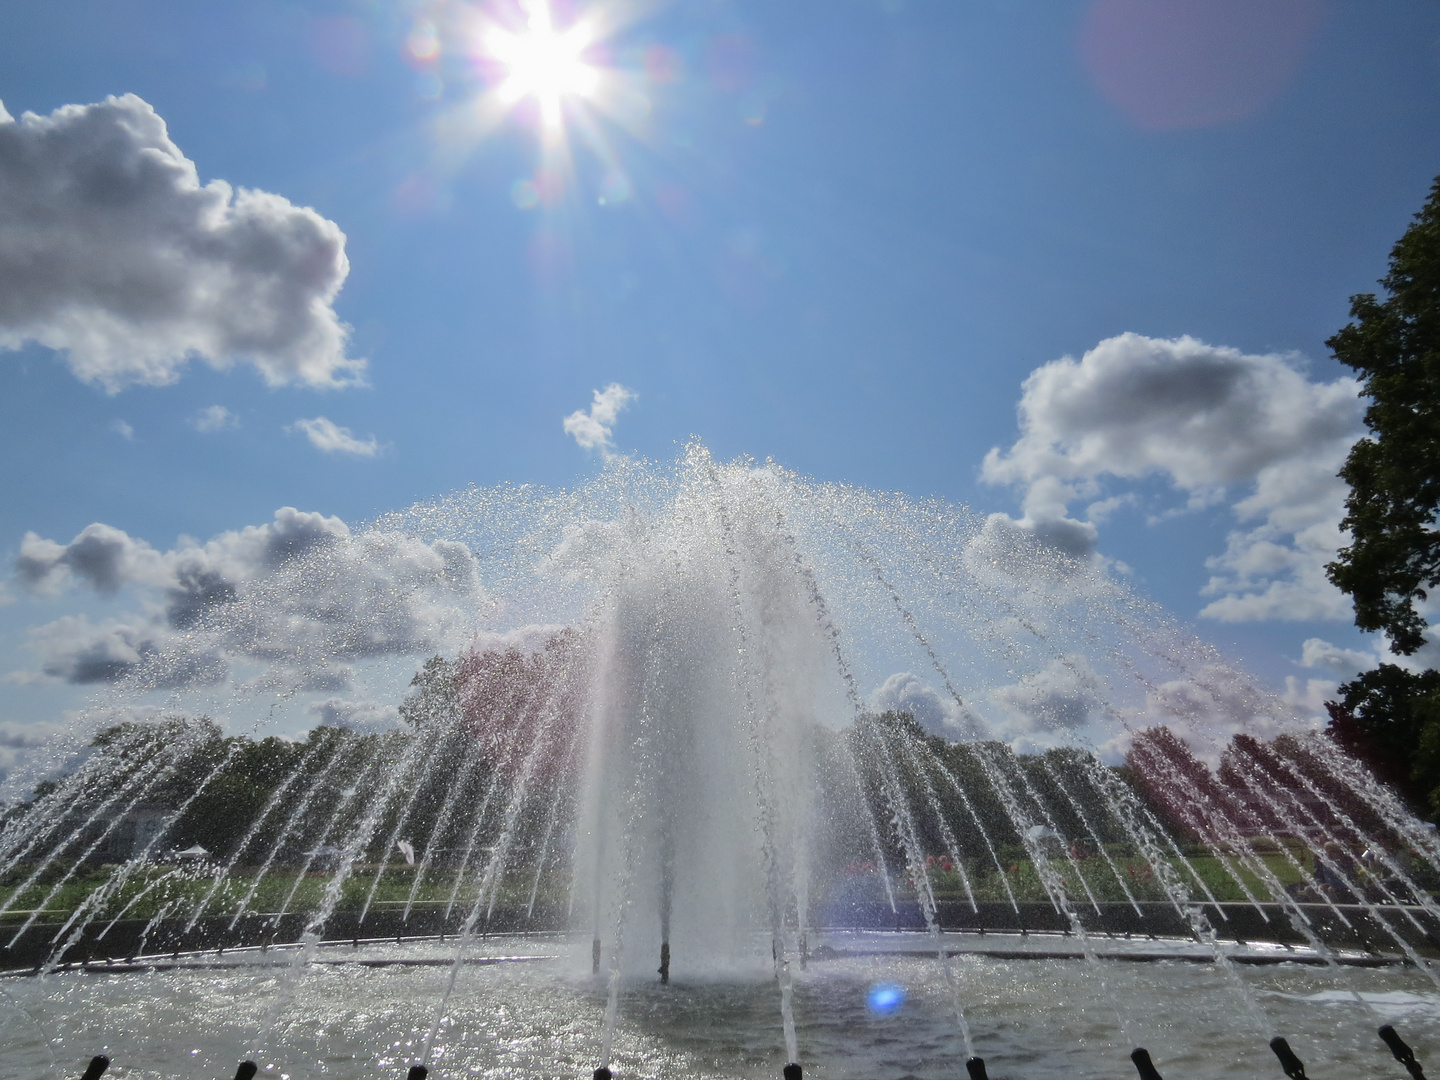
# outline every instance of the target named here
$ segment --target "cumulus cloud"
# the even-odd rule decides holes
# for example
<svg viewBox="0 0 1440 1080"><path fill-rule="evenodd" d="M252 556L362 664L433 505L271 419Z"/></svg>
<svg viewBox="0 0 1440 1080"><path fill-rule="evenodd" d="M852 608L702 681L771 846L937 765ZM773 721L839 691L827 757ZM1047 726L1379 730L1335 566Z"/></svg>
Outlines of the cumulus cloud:
<svg viewBox="0 0 1440 1080"><path fill-rule="evenodd" d="M593 401L589 411L577 410L564 419L563 426L565 433L573 437L581 448L592 450L597 450L607 459L615 454L612 438L613 428L620 411L636 398L636 393L617 383L611 383L602 390L593 391Z"/></svg>
<svg viewBox="0 0 1440 1080"><path fill-rule="evenodd" d="M220 179L201 185L196 168L169 137L164 121L139 97L129 94L94 104L65 106L44 117L26 112L17 122L0 107L0 348L18 349L31 341L62 352L74 375L113 393L128 385L172 384L191 358L224 369L239 361L253 365L268 383L334 387L361 380L365 361L345 357L348 331L331 307L348 273L344 235L334 223L273 193L232 187Z"/></svg>
<svg viewBox="0 0 1440 1080"><path fill-rule="evenodd" d="M990 692L990 699L1001 707L1006 717L1000 733L1008 741L1022 740L1026 748L1047 734L1079 731L1089 723L1095 713L1104 707L1099 676L1083 656L1076 655L1053 659L1045 667L1022 676L1017 683L996 688Z"/></svg>
<svg viewBox="0 0 1440 1080"><path fill-rule="evenodd" d="M942 697L935 689L911 672L901 672L890 675L870 696L869 705L876 712L891 711L909 713L930 733L947 737L956 737L962 726L959 709L953 700Z"/></svg>
<svg viewBox="0 0 1440 1080"><path fill-rule="evenodd" d="M54 595L79 580L104 596L112 596L123 586L134 583L153 584L164 578L165 571L160 555L145 542L135 540L122 530L100 523L92 523L65 545L29 532L23 537L15 569L16 577L27 590L44 595Z"/></svg>
<svg viewBox="0 0 1440 1080"><path fill-rule="evenodd" d="M317 718L319 724L334 727L343 727L365 732L381 731L393 727L398 714L394 707L370 700L351 700L339 698L330 698L311 705L310 710Z"/></svg>
<svg viewBox="0 0 1440 1080"><path fill-rule="evenodd" d="M1348 678L1375 665L1379 659L1375 653L1343 648L1319 638L1309 638L1303 642L1301 663L1304 667L1328 669Z"/></svg>
<svg viewBox="0 0 1440 1080"><path fill-rule="evenodd" d="M45 677L79 685L116 682L127 677L142 677L150 685L163 688L214 683L223 678L228 667L219 655L198 651L185 642L166 651L164 628L140 615L130 619L108 619L93 625L85 615L64 617L30 631L30 646L40 657L40 671Z"/></svg>
<svg viewBox="0 0 1440 1080"><path fill-rule="evenodd" d="M28 722L0 721L0 781L6 780L18 769L23 767L35 753L51 747L56 736L68 733L71 729L68 721L52 722L38 721Z"/></svg>
<svg viewBox="0 0 1440 1080"><path fill-rule="evenodd" d="M129 423L122 419L117 418L111 421L109 426L110 430L128 441L134 440L134 429Z"/></svg>
<svg viewBox="0 0 1440 1080"><path fill-rule="evenodd" d="M360 457L375 457L382 449L374 435L365 440L355 437L351 430L337 425L326 417L321 416L311 419L299 419L285 430L303 432L313 446L325 453L337 453Z"/></svg>
<svg viewBox="0 0 1440 1080"><path fill-rule="evenodd" d="M1289 698L1272 696L1259 689L1252 681L1224 663L1203 664L1185 677L1159 684L1147 691L1144 718L1137 726L1163 723L1187 740L1198 755L1214 763L1219 750L1236 734L1244 731L1261 738L1270 738L1293 725L1297 708L1305 709L1310 706L1305 690L1300 690L1292 679L1287 683L1292 694Z"/></svg>
<svg viewBox="0 0 1440 1080"><path fill-rule="evenodd" d="M1222 620L1346 618L1350 609L1342 594L1325 580L1323 568L1340 545L1345 487L1335 474L1362 428L1362 405L1355 379L1313 382L1286 356L1248 354L1185 337L1165 341L1128 333L1101 342L1077 361L1069 356L1044 365L1026 379L1019 408L1021 436L1008 450L993 448L983 461L983 479L1022 488L1024 517L1015 523L1065 552L1081 556L1094 552L1099 522L1130 494L1104 496L1103 485L1161 476L1185 496L1187 510L1229 502L1242 527L1229 534L1226 551L1207 562L1213 576L1203 592L1213 598L1201 614ZM1071 516L1071 504L1092 501L1084 518Z"/></svg>
<svg viewBox="0 0 1440 1080"><path fill-rule="evenodd" d="M443 540L429 541L376 529L354 534L340 518L284 507L266 524L223 533L202 545L191 540L165 552L108 525L91 524L66 545L27 533L16 566L16 580L30 592L53 595L81 586L110 597L129 588L140 598L140 611L92 624L85 616L66 616L30 632L43 675L73 683L115 682L127 678L158 686L213 682L223 677L234 660L260 661L272 668L262 679L289 677L291 686L341 693L351 685L350 663L367 657L428 652L459 643L482 596L475 560L465 544Z"/></svg>
<svg viewBox="0 0 1440 1080"><path fill-rule="evenodd" d="M193 429L202 433L211 433L240 426L237 416L225 407L217 404L199 410L188 422Z"/></svg>

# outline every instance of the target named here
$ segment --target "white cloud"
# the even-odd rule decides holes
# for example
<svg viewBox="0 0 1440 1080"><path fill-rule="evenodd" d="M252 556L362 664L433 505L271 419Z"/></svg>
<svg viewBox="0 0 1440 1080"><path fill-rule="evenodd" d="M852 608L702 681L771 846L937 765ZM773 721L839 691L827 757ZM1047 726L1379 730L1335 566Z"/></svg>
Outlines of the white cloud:
<svg viewBox="0 0 1440 1080"><path fill-rule="evenodd" d="M94 104L65 106L44 117L26 112L17 122L0 108L0 348L16 349L31 341L62 352L75 376L113 393L128 385L172 384L191 358L224 369L239 361L252 364L270 385L295 383L327 388L360 381L365 363L345 356L347 330L331 307L348 273L344 235L334 223L277 195L214 181L201 185L195 164L184 156L151 106L132 93Z"/></svg>
<svg viewBox="0 0 1440 1080"><path fill-rule="evenodd" d="M211 433L227 429L239 427L239 420L237 416L225 407L217 404L200 409L188 422L192 428L198 432L205 433Z"/></svg>
<svg viewBox="0 0 1440 1080"><path fill-rule="evenodd" d="M958 707L953 700L944 698L932 687L911 672L894 673L870 695L869 705L876 712L892 711L910 713L929 733L954 738L962 728Z"/></svg>
<svg viewBox="0 0 1440 1080"><path fill-rule="evenodd" d="M317 717L320 724L333 727L343 727L366 732L381 731L393 727L398 715L396 707L369 700L351 700L333 697L311 705L310 710Z"/></svg>
<svg viewBox="0 0 1440 1080"><path fill-rule="evenodd" d="M123 531L101 523L93 523L81 531L70 543L63 545L28 531L22 540L15 571L22 587L42 595L54 595L70 586L77 578L103 596L110 596L129 583L155 584L164 579L167 573L160 555L142 540L135 540Z"/></svg>
<svg viewBox="0 0 1440 1080"><path fill-rule="evenodd" d="M111 421L109 429L123 438L127 440L133 440L134 436L134 429L129 423L122 419L117 418Z"/></svg>
<svg viewBox="0 0 1440 1080"><path fill-rule="evenodd" d="M1325 578L1323 568L1340 545L1345 487L1335 474L1361 429L1362 405L1354 379L1313 382L1284 355L1251 355L1184 337L1165 341L1131 333L1102 341L1077 361L1069 356L1042 366L1026 379L1019 408L1021 436L1007 452L994 447L985 458L982 474L987 481L1022 487L1024 516L1017 524L1062 550L1081 557L1094 552L1100 522L1129 496L1128 492L1101 498L1103 484L1162 476L1185 496L1187 510L1228 502L1237 487L1246 493L1231 507L1244 527L1229 534L1226 551L1206 563L1213 574L1203 593L1214 598L1201 613L1221 620L1347 618L1350 605ZM1069 506L1078 500L1093 500L1088 521L1070 517Z"/></svg>
<svg viewBox="0 0 1440 1080"><path fill-rule="evenodd" d="M1261 738L1269 738L1293 726L1296 708L1308 709L1323 680L1301 690L1291 676L1287 681L1287 696L1277 698L1263 691L1234 668L1219 662L1200 665L1186 676L1154 686L1146 694L1146 706L1134 726L1146 727L1158 722L1168 726L1188 742L1198 755L1214 763L1221 748L1237 733L1244 731Z"/></svg>
<svg viewBox="0 0 1440 1080"><path fill-rule="evenodd" d="M611 383L602 390L593 391L593 401L589 411L578 410L566 417L563 422L564 433L572 436L580 447L598 451L607 459L615 455L612 439L613 427L620 411L636 398L636 393L617 383Z"/></svg>
<svg viewBox="0 0 1440 1080"><path fill-rule="evenodd" d="M1000 734L1013 745L1021 739L1028 748L1044 744L1046 734L1080 731L1103 706L1100 677L1083 656L1073 655L1051 660L1044 668L1025 674L1015 683L994 689L989 696L1007 715Z"/></svg>
<svg viewBox="0 0 1440 1080"><path fill-rule="evenodd" d="M1325 706L1327 702L1335 700L1338 693L1337 681L1324 679L1308 679L1302 682L1294 676L1286 676L1285 687L1281 699L1299 715L1308 717L1313 725L1323 723L1328 716Z"/></svg>
<svg viewBox="0 0 1440 1080"><path fill-rule="evenodd" d="M1301 662L1303 667L1328 669L1346 677L1350 677L1377 664L1381 658L1374 652L1346 649L1319 638L1309 638L1303 642Z"/></svg>
<svg viewBox="0 0 1440 1080"><path fill-rule="evenodd" d="M16 579L31 592L55 595L80 585L110 597L127 588L138 594L140 609L93 625L85 616L67 616L31 631L31 646L45 675L74 683L109 682L130 678L155 686L216 681L234 660L260 661L271 670L261 677L333 693L350 687L350 661L374 656L432 652L444 646L455 649L471 632L471 617L482 598L475 560L463 543L425 540L372 528L355 536L341 519L285 507L268 524L220 534L202 545L190 540L163 552L108 525L92 524L67 545L27 533L16 566Z"/></svg>
<svg viewBox="0 0 1440 1080"><path fill-rule="evenodd" d="M53 748L55 738L70 732L70 721L51 722L43 721L22 722L0 721L0 781L4 780L19 768L27 764L35 752Z"/></svg>
<svg viewBox="0 0 1440 1080"><path fill-rule="evenodd" d="M39 656L42 675L74 684L112 683L128 677L140 677L153 687L172 687L215 683L225 676L228 664L213 652L197 651L188 641L167 649L165 628L139 613L128 619L111 618L93 625L85 615L66 616L30 631L30 646Z"/></svg>
<svg viewBox="0 0 1440 1080"><path fill-rule="evenodd" d="M314 447L326 453L338 453L361 457L374 457L382 450L374 435L365 440L357 439L350 429L338 426L326 417L321 416L311 419L300 419L287 427L287 431L302 431Z"/></svg>

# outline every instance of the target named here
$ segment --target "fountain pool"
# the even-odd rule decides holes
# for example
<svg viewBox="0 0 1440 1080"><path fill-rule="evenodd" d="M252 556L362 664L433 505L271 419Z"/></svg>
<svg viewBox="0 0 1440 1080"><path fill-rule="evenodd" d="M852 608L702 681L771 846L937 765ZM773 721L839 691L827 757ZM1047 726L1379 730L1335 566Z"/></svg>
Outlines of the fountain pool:
<svg viewBox="0 0 1440 1080"><path fill-rule="evenodd" d="M975 1039L985 1047L992 1077L1114 1078L1129 1074L1128 1050L1116 1027L1116 1005L1126 1012L1165 1076L1233 1078L1280 1075L1250 1017L1214 966L1174 961L1112 965L1110 1001L1099 995L1084 960L1033 962L970 956L955 961ZM12 1080L47 1080L70 1075L98 1048L126 1066L123 1075L147 1080L230 1075L262 1020L284 970L251 956L215 966L120 974L73 973L4 981L0 1016L11 1020L0 1062ZM468 965L451 998L432 1060L440 1075L508 1077L588 1076L606 1003L605 985L589 973L587 942L528 936L478 942L471 955L501 962ZM400 1077L427 1034L434 1000L446 989L449 948L414 945L323 949L263 1063L266 1077ZM795 979L795 1016L809 1076L849 1080L949 1079L958 1072L948 991L931 955L871 954L817 960ZM779 1075L784 1046L772 979L757 970L724 978L638 982L628 990L615 1036L614 1066L618 1076L757 1079ZM1354 986L1368 1004L1358 1006L1324 969L1281 963L1248 974L1267 1025L1284 1031L1313 1076L1404 1076L1375 1039L1376 1022L1389 1021L1404 1031L1422 1060L1435 1050L1440 996L1420 973L1400 967L1356 970ZM891 1015L874 1015L866 1005L867 990L884 982L905 987L905 1002ZM36 1035L27 1040L13 1017L22 1010ZM361 966L396 960L410 962L399 966Z"/></svg>

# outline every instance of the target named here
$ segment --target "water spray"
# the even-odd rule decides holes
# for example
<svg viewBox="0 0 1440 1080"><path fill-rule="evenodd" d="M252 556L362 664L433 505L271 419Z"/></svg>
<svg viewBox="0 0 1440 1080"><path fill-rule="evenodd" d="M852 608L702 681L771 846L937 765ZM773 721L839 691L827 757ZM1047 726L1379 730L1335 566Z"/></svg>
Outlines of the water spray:
<svg viewBox="0 0 1440 1080"><path fill-rule="evenodd" d="M1141 1080L1163 1080L1153 1063L1148 1051L1144 1048L1137 1047L1132 1052L1130 1056L1137 1069Z"/></svg>
<svg viewBox="0 0 1440 1080"><path fill-rule="evenodd" d="M668 984L670 967L670 944L668 940L662 941L660 956L660 964L658 970L661 984Z"/></svg>
<svg viewBox="0 0 1440 1080"><path fill-rule="evenodd" d="M597 935L592 942L592 974L598 975L600 970L601 956L601 940Z"/></svg>
<svg viewBox="0 0 1440 1080"><path fill-rule="evenodd" d="M1378 1034L1397 1060L1404 1066L1413 1080L1425 1080L1424 1073L1412 1050L1401 1038L1392 1025L1387 1024L1378 1028Z"/></svg>
<svg viewBox="0 0 1440 1080"><path fill-rule="evenodd" d="M1289 1080L1308 1080L1302 1062L1294 1053L1286 1040L1282 1037L1277 1036L1270 1041L1270 1047L1280 1061L1282 1069Z"/></svg>

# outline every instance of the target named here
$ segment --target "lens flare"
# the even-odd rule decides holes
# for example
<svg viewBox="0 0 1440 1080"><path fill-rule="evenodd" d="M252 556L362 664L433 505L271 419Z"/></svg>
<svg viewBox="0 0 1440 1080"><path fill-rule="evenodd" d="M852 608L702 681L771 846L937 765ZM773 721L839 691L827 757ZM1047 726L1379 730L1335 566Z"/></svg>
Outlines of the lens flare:
<svg viewBox="0 0 1440 1080"><path fill-rule="evenodd" d="M874 1015L889 1015L897 1011L903 1004L907 995L904 987L894 983L882 983L871 986L867 994L867 1006Z"/></svg>

